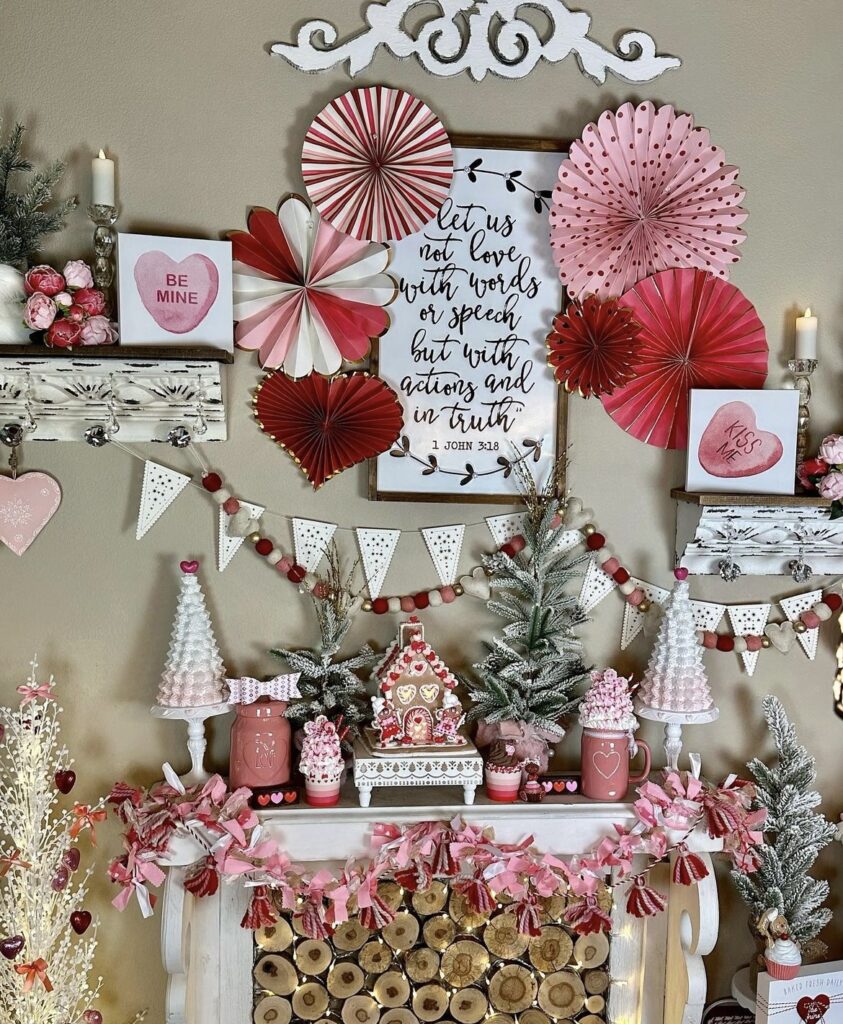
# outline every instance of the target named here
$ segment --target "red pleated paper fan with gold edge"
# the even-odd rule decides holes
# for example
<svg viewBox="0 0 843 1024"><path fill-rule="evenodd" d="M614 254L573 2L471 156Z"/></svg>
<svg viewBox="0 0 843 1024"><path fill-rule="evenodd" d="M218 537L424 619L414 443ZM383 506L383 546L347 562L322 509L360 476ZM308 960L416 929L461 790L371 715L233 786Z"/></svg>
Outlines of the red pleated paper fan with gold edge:
<svg viewBox="0 0 843 1024"><path fill-rule="evenodd" d="M254 411L259 427L291 456L316 490L334 475L388 450L400 434L403 424L403 414L397 394L382 379L363 373L353 373L329 379L315 374L296 381L279 372L266 376L257 389L254 398Z"/></svg>
<svg viewBox="0 0 843 1024"><path fill-rule="evenodd" d="M689 391L693 388L762 388L767 377L769 355L765 330L752 303L732 284L697 269L681 269L659 272L636 285L620 299L641 326L634 380L601 400L612 419L628 433L642 441L660 448L681 449L687 447Z"/></svg>

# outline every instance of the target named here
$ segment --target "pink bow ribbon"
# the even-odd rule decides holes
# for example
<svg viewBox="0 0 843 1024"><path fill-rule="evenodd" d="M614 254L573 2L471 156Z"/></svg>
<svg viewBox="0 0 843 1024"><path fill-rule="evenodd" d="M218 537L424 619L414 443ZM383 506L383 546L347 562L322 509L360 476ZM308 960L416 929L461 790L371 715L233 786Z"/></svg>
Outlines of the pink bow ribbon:
<svg viewBox="0 0 843 1024"><path fill-rule="evenodd" d="M48 964L43 958L39 958L30 963L15 966L16 973L25 977L22 991L27 992L31 991L37 981L40 981L46 992L52 992L53 986L47 974L47 970Z"/></svg>
<svg viewBox="0 0 843 1024"><path fill-rule="evenodd" d="M17 687L17 692L21 697L21 708L38 699L47 701L56 699L50 682L46 682L33 687L26 684Z"/></svg>

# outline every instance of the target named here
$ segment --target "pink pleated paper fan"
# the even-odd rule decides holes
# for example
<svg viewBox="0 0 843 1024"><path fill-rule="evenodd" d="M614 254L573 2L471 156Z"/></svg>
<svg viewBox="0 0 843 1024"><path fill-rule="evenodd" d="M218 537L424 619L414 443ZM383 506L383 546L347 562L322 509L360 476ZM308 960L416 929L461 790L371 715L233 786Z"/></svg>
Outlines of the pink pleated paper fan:
<svg viewBox="0 0 843 1024"><path fill-rule="evenodd" d="M302 172L307 192L324 219L338 230L357 238L375 241L398 240L419 230L434 218L447 197L453 174L453 154L450 140L439 118L421 100L402 90L379 86L351 90L328 104L311 125L305 137L302 154Z"/></svg>
<svg viewBox="0 0 843 1024"><path fill-rule="evenodd" d="M762 388L768 371L768 347L764 328L752 304L737 287L698 269L666 270L637 284L618 301L629 309L640 326L635 378L623 388L601 398L606 411L619 426L637 439L660 448L681 449L687 447L689 391L693 388Z"/></svg>
<svg viewBox="0 0 843 1024"><path fill-rule="evenodd" d="M571 147L569 156L561 165L550 212L550 241L561 279L573 298L592 293L602 298L618 297L646 277L669 268L695 267L725 279L739 258L738 247L746 238L741 226L749 215L740 205L746 192L737 184L739 169L726 163L722 149L712 144L707 128L695 127L693 116L677 114L672 106L655 107L650 101L634 106L628 102L616 112L605 112Z"/></svg>

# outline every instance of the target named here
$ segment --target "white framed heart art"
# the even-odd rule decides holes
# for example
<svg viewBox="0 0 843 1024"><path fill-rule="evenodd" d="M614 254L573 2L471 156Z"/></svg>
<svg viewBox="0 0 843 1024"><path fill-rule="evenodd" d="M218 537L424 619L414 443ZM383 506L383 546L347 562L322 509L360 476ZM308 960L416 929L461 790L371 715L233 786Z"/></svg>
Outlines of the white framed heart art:
<svg viewBox="0 0 843 1024"><path fill-rule="evenodd" d="M119 233L117 250L120 341L125 345L150 346L202 346L233 352L232 261L231 242Z"/></svg>
<svg viewBox="0 0 843 1024"><path fill-rule="evenodd" d="M792 495L795 489L796 447L799 396L795 390L694 389L690 393L689 437L686 488L689 492L773 495Z"/></svg>

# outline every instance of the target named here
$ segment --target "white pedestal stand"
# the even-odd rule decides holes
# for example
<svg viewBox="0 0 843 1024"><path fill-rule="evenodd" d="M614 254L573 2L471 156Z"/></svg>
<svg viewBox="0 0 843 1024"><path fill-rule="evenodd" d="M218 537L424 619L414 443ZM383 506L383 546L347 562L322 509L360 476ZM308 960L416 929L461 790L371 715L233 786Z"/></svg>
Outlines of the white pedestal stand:
<svg viewBox="0 0 843 1024"><path fill-rule="evenodd" d="M664 746L667 768L678 771L678 762L682 749L682 725L707 724L719 719L719 709L715 707L705 711L691 712L668 711L652 708L637 701L636 710L638 716L645 719L665 723L665 739Z"/></svg>
<svg viewBox="0 0 843 1024"><path fill-rule="evenodd" d="M207 745L205 734L205 723L208 719L233 711L232 706L226 703L188 708L182 708L163 706L153 706L150 713L156 718L186 721L188 726L188 736L187 745L191 760L191 770L185 775L181 776L182 783L188 788L206 782L211 776L204 770L204 757Z"/></svg>

